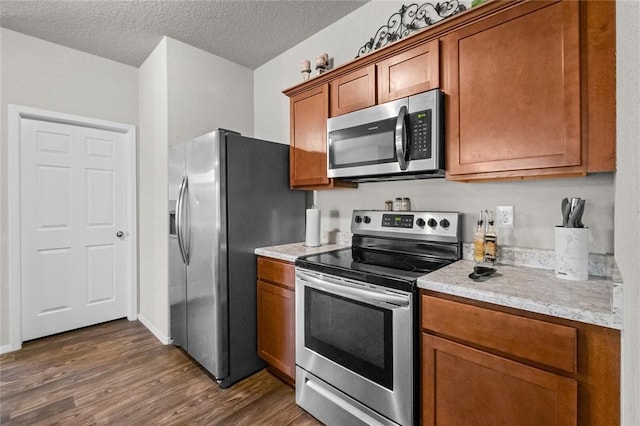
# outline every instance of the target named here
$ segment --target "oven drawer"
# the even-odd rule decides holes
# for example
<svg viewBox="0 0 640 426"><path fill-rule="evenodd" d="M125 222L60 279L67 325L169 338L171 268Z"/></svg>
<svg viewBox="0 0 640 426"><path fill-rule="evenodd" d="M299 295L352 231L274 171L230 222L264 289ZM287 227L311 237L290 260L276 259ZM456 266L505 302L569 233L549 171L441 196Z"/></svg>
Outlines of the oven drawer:
<svg viewBox="0 0 640 426"><path fill-rule="evenodd" d="M527 360L572 373L576 373L577 345L577 329L570 327L551 323L443 299L422 294L421 299L421 326L425 331L452 338L519 359Z"/></svg>

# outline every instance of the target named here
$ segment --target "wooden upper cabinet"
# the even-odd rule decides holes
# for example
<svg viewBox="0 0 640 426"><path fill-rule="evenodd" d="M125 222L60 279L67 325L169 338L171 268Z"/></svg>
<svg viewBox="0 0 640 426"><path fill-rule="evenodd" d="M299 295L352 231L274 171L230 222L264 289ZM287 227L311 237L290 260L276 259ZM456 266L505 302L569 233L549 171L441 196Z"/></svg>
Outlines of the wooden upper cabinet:
<svg viewBox="0 0 640 426"><path fill-rule="evenodd" d="M330 116L332 117L350 112L375 105L376 103L376 92L375 67L373 64L364 68L358 69L350 73L329 82L330 92Z"/></svg>
<svg viewBox="0 0 640 426"><path fill-rule="evenodd" d="M518 171L526 171L538 174L586 173L586 152L581 141L580 1L533 1L524 3L461 28L443 37L443 90L446 94L446 166L448 179L467 179L466 175L481 174L476 177L508 177L528 174Z"/></svg>
<svg viewBox="0 0 640 426"><path fill-rule="evenodd" d="M325 84L300 93L290 98L290 188L305 189L329 189L339 187L355 187L357 184L327 178L326 123L328 117L329 97L329 84Z"/></svg>
<svg viewBox="0 0 640 426"><path fill-rule="evenodd" d="M412 48L406 51L397 54L376 64L378 79L378 104L409 96L440 87L439 54L439 41L435 39Z"/></svg>
<svg viewBox="0 0 640 426"><path fill-rule="evenodd" d="M531 0L527 1L493 1L450 18L285 91L291 100L291 187L305 189L324 189L346 184L326 178L326 118L335 116L438 88L445 94L445 171L448 180L507 179L552 176L575 176L593 172L615 171L616 154L615 103L615 1Z"/></svg>

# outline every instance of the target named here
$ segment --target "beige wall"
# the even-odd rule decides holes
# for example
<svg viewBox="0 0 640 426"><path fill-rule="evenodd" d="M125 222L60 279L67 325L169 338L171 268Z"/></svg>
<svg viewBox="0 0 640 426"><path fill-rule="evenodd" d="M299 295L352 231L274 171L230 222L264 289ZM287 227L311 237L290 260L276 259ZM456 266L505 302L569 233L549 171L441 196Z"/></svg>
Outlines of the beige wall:
<svg viewBox="0 0 640 426"><path fill-rule="evenodd" d="M224 128L236 131L246 136L252 136L254 126L253 103L253 74L252 70L168 37L168 62L167 66L169 113L169 145L199 136L218 128Z"/></svg>
<svg viewBox="0 0 640 426"><path fill-rule="evenodd" d="M615 218L615 257L623 279L624 303L624 328L622 334L622 375L623 425L640 425L640 257L639 253L640 241L640 38L640 3L635 1L617 1L617 95L617 158L618 170L616 175Z"/></svg>
<svg viewBox="0 0 640 426"><path fill-rule="evenodd" d="M250 137L253 131L253 74L251 70L166 36L140 68L139 81L140 122L139 159L139 223L140 319L162 341L166 342L170 336L167 257L168 251L167 204L167 158L169 145L193 138L220 127L238 131Z"/></svg>
<svg viewBox="0 0 640 426"><path fill-rule="evenodd" d="M8 187L16 183L8 181L7 167L8 163L8 137L7 130L8 104L14 104L58 112L117 122L138 125L137 68L57 45L5 29L0 28L0 113L1 118L0 177L0 347L4 348L10 343L9 266L8 247L9 239L8 218Z"/></svg>
<svg viewBox="0 0 640 426"><path fill-rule="evenodd" d="M167 38L164 38L139 68L139 103L138 204L139 318L161 341L167 343L169 334L167 269L168 242L166 238L162 238L167 229L167 189L168 104L167 53Z"/></svg>

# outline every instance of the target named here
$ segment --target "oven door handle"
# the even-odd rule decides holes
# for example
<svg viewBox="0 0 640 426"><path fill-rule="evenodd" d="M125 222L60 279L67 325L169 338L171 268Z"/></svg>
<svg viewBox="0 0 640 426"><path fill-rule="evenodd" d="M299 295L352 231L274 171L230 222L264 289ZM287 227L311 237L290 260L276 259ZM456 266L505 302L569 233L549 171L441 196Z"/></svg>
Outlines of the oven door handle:
<svg viewBox="0 0 640 426"><path fill-rule="evenodd" d="M296 277L313 285L313 287L327 290L337 295L358 297L365 300L391 304L401 307L407 307L410 303L410 297L397 296L361 289L351 287L342 282L326 277L319 279L299 271L296 271Z"/></svg>

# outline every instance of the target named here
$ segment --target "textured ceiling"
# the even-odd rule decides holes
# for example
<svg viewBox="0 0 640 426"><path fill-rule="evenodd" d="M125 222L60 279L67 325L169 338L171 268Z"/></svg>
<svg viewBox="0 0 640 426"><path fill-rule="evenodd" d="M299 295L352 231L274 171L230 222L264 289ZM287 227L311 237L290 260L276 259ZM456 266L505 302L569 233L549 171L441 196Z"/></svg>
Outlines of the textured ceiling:
<svg viewBox="0 0 640 426"><path fill-rule="evenodd" d="M188 1L166 0L0 0L0 26L58 44L134 66L139 67L165 35L252 69L256 68L361 6L370 0L217 0L196 0Z"/></svg>

